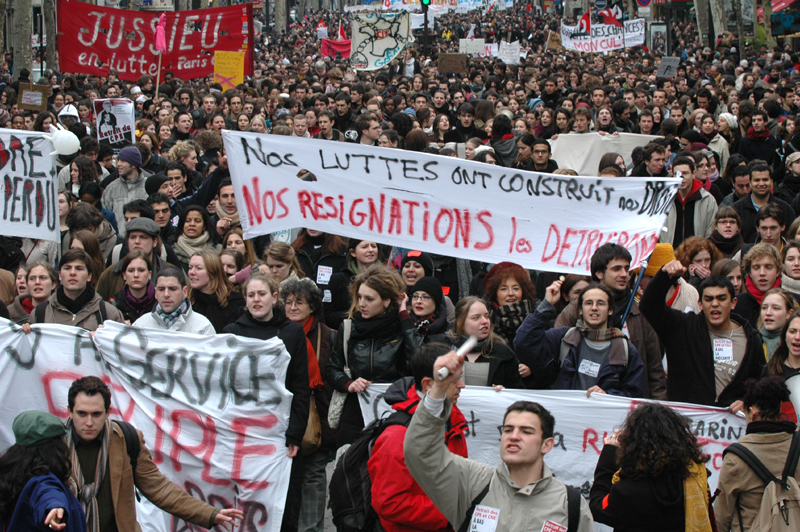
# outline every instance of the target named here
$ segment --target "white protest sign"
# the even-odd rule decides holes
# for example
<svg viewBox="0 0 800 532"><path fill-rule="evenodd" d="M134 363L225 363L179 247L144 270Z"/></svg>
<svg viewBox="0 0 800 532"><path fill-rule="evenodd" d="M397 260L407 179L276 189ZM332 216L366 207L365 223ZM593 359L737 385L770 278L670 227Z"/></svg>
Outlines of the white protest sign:
<svg viewBox="0 0 800 532"><path fill-rule="evenodd" d="M478 54L481 57L496 57L498 54L498 43L485 43L483 52Z"/></svg>
<svg viewBox="0 0 800 532"><path fill-rule="evenodd" d="M632 161L631 156L632 151L635 147L644 146L655 139L664 137L626 133L611 135L601 135L595 132L580 134L560 134L556 140L551 140L552 154L552 159L558 162L559 167L573 169L581 176L592 176L598 173L600 160L605 153L611 152L620 153L625 161L627 170L631 168Z"/></svg>
<svg viewBox="0 0 800 532"><path fill-rule="evenodd" d="M520 45L519 41L514 41L512 44L505 41L501 41L498 54L498 58L507 64L519 64L521 55L520 50Z"/></svg>
<svg viewBox="0 0 800 532"><path fill-rule="evenodd" d="M641 180L586 178L533 173L438 155L311 139L298 142L295 138L222 130L223 137L245 239L279 230L300 227L462 258L494 263L509 260L528 268L588 274L592 253L605 242L619 243L630 251L635 265L653 250L680 180L672 178ZM302 168L315 176L317 181L303 181L295 177Z"/></svg>
<svg viewBox="0 0 800 532"><path fill-rule="evenodd" d="M485 46L485 39L459 39L459 53L480 54L484 52Z"/></svg>
<svg viewBox="0 0 800 532"><path fill-rule="evenodd" d="M555 418L554 448L546 455L545 460L557 478L570 485L580 488L583 495L588 497L598 459L603 446L603 438L622 426L626 416L637 405L648 401L593 393L588 400L584 391L557 390L504 390L496 393L493 388L467 386L458 397L458 406L467 421L470 431L467 440L469 458L493 466L500 463L500 430L505 409L516 401L534 401L548 409ZM745 419L730 413L727 409L680 403L662 402L689 418L693 430L704 452L712 458L706 465L713 475L709 478L710 493L714 493L722 464L722 451L744 434ZM359 397L365 425L391 411L383 398L389 384L372 384Z"/></svg>
<svg viewBox="0 0 800 532"><path fill-rule="evenodd" d="M410 13L410 27L412 30L417 29L424 29L424 13ZM431 30L433 29L434 25L435 14L429 11L428 18L428 23Z"/></svg>
<svg viewBox="0 0 800 532"><path fill-rule="evenodd" d="M99 144L110 146L118 151L128 145L135 143L135 111L133 101L123 98L116 98L112 99L98 99L93 102L94 109L97 119L97 136Z"/></svg>
<svg viewBox="0 0 800 532"><path fill-rule="evenodd" d="M408 12L398 13L377 12L354 14L352 18L351 66L357 70L376 70L388 65L393 59L398 58L408 42L410 34L410 21Z"/></svg>
<svg viewBox="0 0 800 532"><path fill-rule="evenodd" d="M283 386L290 358L281 340L262 341L229 335L201 336L166 331L142 330L109 321L94 334L94 344L87 330L58 325L34 325L30 336L6 320L0 320L0 399L3 405L0 426L0 449L5 449L15 440L10 426L16 414L33 409L49 412L63 419L67 417L67 391L74 379L91 375L101 377L112 389L112 418L124 419L142 431L154 462L166 477L193 496L218 507L239 507L245 514L240 530L278 532L281 523L291 464L286 454L285 438L292 396ZM144 531L178 530L185 526L180 520L157 509L143 498L143 506L137 517Z"/></svg>
<svg viewBox="0 0 800 532"><path fill-rule="evenodd" d="M656 76L659 78L673 78L675 75L680 62L680 58L676 57L665 57L662 58L657 71Z"/></svg>
<svg viewBox="0 0 800 532"><path fill-rule="evenodd" d="M44 138L43 133L6 129L0 129L0 172L2 176L2 215L0 219L0 235L22 237L60 242L60 231L57 195L57 172L54 157L50 155L54 150L52 142Z"/></svg>
<svg viewBox="0 0 800 532"><path fill-rule="evenodd" d="M569 26L562 23L561 28L561 45L566 48L584 52L605 52L617 49L642 45L644 44L646 25L645 19L624 20L623 27L609 24L591 24L591 36L585 32L577 25Z"/></svg>

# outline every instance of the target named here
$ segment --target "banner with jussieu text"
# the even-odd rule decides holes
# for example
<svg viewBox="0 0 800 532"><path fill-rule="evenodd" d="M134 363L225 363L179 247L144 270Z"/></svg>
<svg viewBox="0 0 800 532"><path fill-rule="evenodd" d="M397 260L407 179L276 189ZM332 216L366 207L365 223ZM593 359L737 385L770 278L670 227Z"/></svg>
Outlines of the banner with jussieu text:
<svg viewBox="0 0 800 532"><path fill-rule="evenodd" d="M466 439L470 459L494 466L500 463L500 431L506 407L517 401L534 401L548 409L555 418L554 448L545 456L545 460L556 476L565 483L580 488L584 496L588 497L599 455L603 447L603 438L621 428L628 413L646 400L632 399L594 393L588 399L584 391L504 390L497 392L491 387L467 387L461 393L457 403L469 426L469 434ZM662 402L690 420L692 429L710 460L705 464L711 473L709 484L714 494L722 463L724 449L743 435L746 423L744 417L732 414L728 410L691 404ZM362 413L366 424L379 417L383 417L392 410L383 399L388 384L371 384L366 391L359 394Z"/></svg>
<svg viewBox="0 0 800 532"><path fill-rule="evenodd" d="M121 79L135 82L144 74L155 77L158 73L158 58L155 46L155 29L160 13L126 10L97 6L75 0L58 0L58 42L60 67L63 72L85 73L105 76L110 68L116 69ZM165 31L167 50L161 60L161 73L169 71L179 78L186 80L213 74L214 50L245 52L245 75L252 75L253 55L252 3L242 3L235 6L171 12L166 12L167 22Z"/></svg>
<svg viewBox="0 0 800 532"><path fill-rule="evenodd" d="M74 379L91 375L100 377L112 388L112 419L124 419L142 431L152 458L164 476L195 497L217 507L237 507L245 513L240 531L276 532L280 529L291 465L286 453L285 438L292 396L283 386L290 357L280 339L261 341L229 335L201 336L157 330L142 330L112 322L99 329L92 340L87 330L61 325L34 325L29 335L7 320L0 319L0 452L4 452L15 440L11 428L14 417L25 410L47 411L63 419L67 417L67 392ZM136 516L144 532L187 529L184 522L158 509L143 497Z"/></svg>
<svg viewBox="0 0 800 532"><path fill-rule="evenodd" d="M606 242L618 243L630 250L635 266L653 251L680 180L671 178L634 179L608 179L540 174L425 153L311 139L298 142L295 138L224 130L223 137L245 239L284 229L303 227L355 238L490 263L512 261L527 268L588 274L593 251ZM301 169L312 173L316 181L307 181L296 178Z"/></svg>
<svg viewBox="0 0 800 532"><path fill-rule="evenodd" d="M603 52L618 49L643 45L645 37L646 27L645 19L624 20L622 27L610 24L591 24L590 36L578 26L561 25L561 43L564 48L585 52Z"/></svg>
<svg viewBox="0 0 800 532"><path fill-rule="evenodd" d="M0 235L22 237L60 242L60 231L57 195L57 173L55 159L51 154L54 150L52 142L44 137L44 133L7 129L0 129L0 176L2 176L2 216L0 216Z"/></svg>

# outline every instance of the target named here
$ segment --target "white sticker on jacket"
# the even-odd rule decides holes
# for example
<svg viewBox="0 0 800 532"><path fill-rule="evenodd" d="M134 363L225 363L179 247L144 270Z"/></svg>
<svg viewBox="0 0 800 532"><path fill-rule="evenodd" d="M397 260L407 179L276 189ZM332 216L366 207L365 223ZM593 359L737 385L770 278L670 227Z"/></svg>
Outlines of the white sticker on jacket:
<svg viewBox="0 0 800 532"><path fill-rule="evenodd" d="M568 527L557 523L553 521L547 520L543 525L541 532L566 532L568 529Z"/></svg>
<svg viewBox="0 0 800 532"><path fill-rule="evenodd" d="M714 362L733 361L733 343L731 339L721 339L715 338L713 341Z"/></svg>
<svg viewBox="0 0 800 532"><path fill-rule="evenodd" d="M593 378L596 378L599 372L600 367L600 363L593 362L587 359L582 359L578 371L582 374L586 375Z"/></svg>
<svg viewBox="0 0 800 532"><path fill-rule="evenodd" d="M500 510L492 507L481 505L477 505L475 508L469 530L472 532L495 532L497 526Z"/></svg>
<svg viewBox="0 0 800 532"><path fill-rule="evenodd" d="M333 268L329 266L322 266L322 265L318 267L317 278L316 282L319 286L320 284L325 285L329 284L333 272Z"/></svg>

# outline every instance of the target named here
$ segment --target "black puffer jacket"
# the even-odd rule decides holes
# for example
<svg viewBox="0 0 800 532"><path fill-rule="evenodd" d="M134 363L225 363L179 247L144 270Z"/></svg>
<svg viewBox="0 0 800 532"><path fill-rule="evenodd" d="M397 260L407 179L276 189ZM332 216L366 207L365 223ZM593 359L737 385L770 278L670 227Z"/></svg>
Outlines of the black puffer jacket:
<svg viewBox="0 0 800 532"><path fill-rule="evenodd" d="M266 340L277 337L282 340L291 358L285 380L285 386L293 395L290 414L289 424L286 434L286 443L299 446L305 433L308 420L311 393L309 381L306 337L301 325L290 320L286 316L282 308L275 306L272 319L266 322L259 322L247 311L233 323L226 325L223 332L245 337Z"/></svg>
<svg viewBox="0 0 800 532"><path fill-rule="evenodd" d="M407 311L398 313L397 309L390 309L383 316L365 320L358 314L354 317L348 345L347 364L351 371L351 378L344 373L345 361L343 344L344 332L344 323L340 326L326 371L327 381L340 391L346 392L348 384L359 377L375 383L390 383L409 374L408 362L413 354L422 344L422 336L417 333L414 323ZM378 322L373 320L382 320L381 327L374 327Z"/></svg>
<svg viewBox="0 0 800 532"><path fill-rule="evenodd" d="M296 256L301 269L306 276L316 283L318 287L324 294L324 299L328 299L331 293L325 294L325 290L330 291L329 285L334 273L339 272L347 266L346 249L342 249L340 253L331 254L323 253L316 262L312 258L312 245L308 244L296 252ZM324 267L321 274L320 267ZM330 274L325 274L326 269Z"/></svg>
<svg viewBox="0 0 800 532"><path fill-rule="evenodd" d="M211 323L218 334L222 333L225 326L234 322L244 313L245 303L243 295L238 292L232 292L228 295L227 304L224 308L219 303L218 298L213 294L205 294L197 290L193 292L192 310L206 317Z"/></svg>

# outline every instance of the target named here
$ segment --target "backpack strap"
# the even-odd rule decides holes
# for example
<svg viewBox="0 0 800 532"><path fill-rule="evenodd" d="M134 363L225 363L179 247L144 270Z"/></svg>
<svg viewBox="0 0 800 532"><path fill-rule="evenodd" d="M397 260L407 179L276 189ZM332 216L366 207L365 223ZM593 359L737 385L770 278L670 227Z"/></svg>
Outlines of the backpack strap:
<svg viewBox="0 0 800 532"><path fill-rule="evenodd" d="M132 424L122 421L114 420L113 422L119 426L123 434L125 441L127 453L131 464L134 481L134 487L135 488L135 473L138 463L138 456L141 449L140 440L136 431ZM135 493L137 501L141 502L141 498L138 490L134 489Z"/></svg>
<svg viewBox="0 0 800 532"><path fill-rule="evenodd" d="M734 443L727 447L723 452L723 456L729 452L733 453L737 456L749 467L755 472L766 486L771 482L775 482L782 486L784 489L788 489L788 485L783 481L775 476L748 448L743 445L738 443Z"/></svg>
<svg viewBox="0 0 800 532"><path fill-rule="evenodd" d="M114 423L119 426L125 439L126 447L132 469L135 472L138 462L138 458L141 448L139 438L135 428L129 422L114 420Z"/></svg>
<svg viewBox="0 0 800 532"><path fill-rule="evenodd" d="M343 349L345 362L345 366L348 366L348 344L351 333L352 325L352 318L343 320L344 327L343 334L344 332L343 341Z"/></svg>
<svg viewBox="0 0 800 532"><path fill-rule="evenodd" d="M47 308L49 304L49 300L38 305L35 309L35 315L36 323L45 323L45 316Z"/></svg>
<svg viewBox="0 0 800 532"><path fill-rule="evenodd" d="M564 343L564 338L569 335L572 331L576 329L576 327L571 327L565 334L562 338L560 342L559 364L559 368L562 367L565 360L569 353L571 346L565 342Z"/></svg>
<svg viewBox="0 0 800 532"><path fill-rule="evenodd" d="M783 482L785 483L789 477L794 477L794 474L797 468L798 461L800 460L800 432L793 432L793 437L790 449L782 475Z"/></svg>
<svg viewBox="0 0 800 532"><path fill-rule="evenodd" d="M577 532L579 526L580 516L580 510L581 494L578 488L571 486L566 486L567 491L568 513L568 525L567 532Z"/></svg>
<svg viewBox="0 0 800 532"><path fill-rule="evenodd" d="M99 309L98 311L100 319L99 325L100 324L101 325L106 321L108 316L107 313L106 305L107 303L103 300L101 300L99 305Z"/></svg>
<svg viewBox="0 0 800 532"><path fill-rule="evenodd" d="M491 478L490 481L473 500L467 512L464 520L458 531L459 532L465 532L469 529L474 512L477 506L485 497L488 493L490 488L491 482Z"/></svg>

